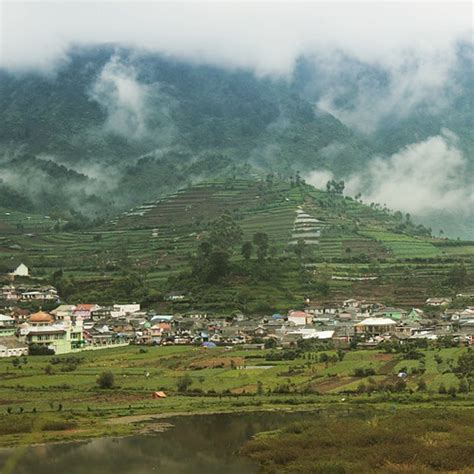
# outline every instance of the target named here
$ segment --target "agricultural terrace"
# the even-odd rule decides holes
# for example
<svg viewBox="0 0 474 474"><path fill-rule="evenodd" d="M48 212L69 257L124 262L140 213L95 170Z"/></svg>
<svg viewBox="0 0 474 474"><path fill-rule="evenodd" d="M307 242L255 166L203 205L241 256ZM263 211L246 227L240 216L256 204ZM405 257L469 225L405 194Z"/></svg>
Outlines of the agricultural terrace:
<svg viewBox="0 0 474 474"><path fill-rule="evenodd" d="M462 263L469 273L474 270L474 243L433 238L414 234L420 231L419 227L376 206L367 206L356 200L320 191L303 184L298 186L283 181L217 180L192 186L170 196L129 211L104 225L66 232L62 224L49 217L0 210L0 265L6 268L21 261L27 264L38 281L57 284L52 275L60 270L71 281L62 291L66 298L94 299L100 302L109 302L111 295L131 294L131 290L118 291L128 285L123 276L133 272L142 279L136 298L144 303L157 301L158 295L175 289L169 279L188 271L199 244L208 238L216 222L227 211L242 231L242 242L250 242L256 232L267 234L273 258L281 261L280 267L272 269L272 281L264 281L260 278L250 282L241 278L234 278L215 288L218 299L215 309L244 309L238 295L252 290L255 294L253 311L264 306L282 310L296 306L308 294L323 302L340 301L353 296L402 304L420 304L428 297L438 292L447 292L445 282L453 266ZM319 244L296 249L290 243L297 210L322 221ZM190 302L195 306L204 303L210 310L215 296L211 290L201 288L197 294L208 295ZM233 262L242 261L241 244L231 249ZM377 277L375 281L356 280L368 276ZM301 264L311 269L309 273L302 272Z"/></svg>

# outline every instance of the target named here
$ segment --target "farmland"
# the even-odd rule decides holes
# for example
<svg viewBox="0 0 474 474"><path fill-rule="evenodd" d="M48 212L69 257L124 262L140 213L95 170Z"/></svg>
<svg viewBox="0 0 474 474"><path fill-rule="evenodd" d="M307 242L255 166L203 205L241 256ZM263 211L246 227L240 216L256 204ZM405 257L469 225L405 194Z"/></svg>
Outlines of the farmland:
<svg viewBox="0 0 474 474"><path fill-rule="evenodd" d="M394 404L434 407L440 403L462 407L472 406L472 394L459 393L455 396L439 394L440 386L457 391L460 382L453 372L457 359L467 349L434 347L419 350L421 359L406 359L403 354L376 350L356 350L337 353L330 349L298 351L248 350L220 348L210 349L186 346L150 347L129 346L73 355L29 357L16 363L6 359L0 362L0 400L3 407L0 419L0 444L30 442L35 423L57 424L59 428L35 433L36 440L95 436L107 433L127 433L140 427L128 424L127 419L147 420L149 414L168 416L179 413L200 413L257 410L275 407L291 409L340 406L342 396L347 407ZM103 371L111 371L114 377L113 388L98 388L97 379ZM401 388L397 375L401 370L409 373L406 382ZM154 391L164 391L168 398L152 399ZM8 420L22 420L15 429ZM69 428L63 433L60 422Z"/></svg>
<svg viewBox="0 0 474 474"><path fill-rule="evenodd" d="M28 265L37 281L56 284L55 273L60 272L63 277L62 293L67 298L107 302L123 298L119 289L131 273L140 277L140 285L135 298L145 304L159 304L165 292L178 290L189 294L188 302L174 309L183 310L198 307L218 311L249 308L254 312L266 305L268 309L284 310L298 305L308 293L315 301L332 302L355 296L390 302L399 299L404 306L421 305L426 298L436 293L450 293L472 287L454 289L446 283L453 266L462 264L470 274L474 269L474 243L435 238L426 234L427 230L384 209L364 205L356 200L324 192L304 184L297 185L285 181L253 179L215 180L188 187L166 198L144 204L105 222L87 223L75 229L51 217L2 210L0 232L0 264L5 269L21 261ZM179 277L190 270L190 264L200 244L209 239L218 219L225 213L229 214L242 232L241 242L250 242L256 232L266 233L271 249L267 273L272 273L271 279L231 277L212 288L193 289ZM295 246L289 245L298 210L321 221L321 234L316 245L307 245L299 259L295 254ZM229 250L233 264L240 265L241 259L240 245L235 245ZM242 306L242 294L251 293L250 305ZM371 281L359 280L367 276L376 278Z"/></svg>

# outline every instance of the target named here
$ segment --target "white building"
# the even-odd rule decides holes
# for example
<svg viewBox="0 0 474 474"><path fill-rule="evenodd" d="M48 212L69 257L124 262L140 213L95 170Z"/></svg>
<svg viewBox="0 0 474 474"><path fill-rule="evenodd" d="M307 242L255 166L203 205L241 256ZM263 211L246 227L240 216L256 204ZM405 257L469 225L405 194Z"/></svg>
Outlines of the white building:
<svg viewBox="0 0 474 474"><path fill-rule="evenodd" d="M29 275L29 270L27 266L25 264L21 263L15 270L10 273L11 276L15 276L28 277Z"/></svg>
<svg viewBox="0 0 474 474"><path fill-rule="evenodd" d="M2 337L0 340L0 358L18 356L28 355L28 345L24 342L19 341L16 337Z"/></svg>
<svg viewBox="0 0 474 474"><path fill-rule="evenodd" d="M302 311L291 311L288 315L288 322L298 326L303 326L312 322L313 317L307 313Z"/></svg>

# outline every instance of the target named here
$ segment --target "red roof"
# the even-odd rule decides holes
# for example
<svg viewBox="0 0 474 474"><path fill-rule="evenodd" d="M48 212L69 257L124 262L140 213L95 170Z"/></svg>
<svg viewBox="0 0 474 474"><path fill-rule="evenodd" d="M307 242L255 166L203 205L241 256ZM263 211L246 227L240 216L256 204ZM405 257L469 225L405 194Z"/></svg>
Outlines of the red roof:
<svg viewBox="0 0 474 474"><path fill-rule="evenodd" d="M74 311L90 311L96 307L96 304L77 304Z"/></svg>
<svg viewBox="0 0 474 474"><path fill-rule="evenodd" d="M302 311L291 311L289 315L291 317L304 318L308 317L308 314Z"/></svg>

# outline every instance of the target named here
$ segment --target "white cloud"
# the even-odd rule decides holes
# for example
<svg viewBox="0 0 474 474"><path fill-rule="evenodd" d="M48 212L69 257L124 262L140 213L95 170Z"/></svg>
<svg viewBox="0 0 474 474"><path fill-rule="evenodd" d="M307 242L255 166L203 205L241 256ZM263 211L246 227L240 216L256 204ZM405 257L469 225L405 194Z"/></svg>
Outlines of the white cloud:
<svg viewBox="0 0 474 474"><path fill-rule="evenodd" d="M454 49L447 49L443 51L427 51L421 57L406 51L396 55L387 55L383 63L366 64L364 74L360 74L357 68L351 69L347 62L330 59L321 62L323 72L327 75L321 79L329 86L323 92L317 104L319 108L330 113L347 125L365 133L375 132L381 121L388 120L403 119L410 115L416 107L422 106L434 112L438 112L448 105L447 95L457 86L450 78L457 59ZM341 97L350 96L355 89L356 95L346 103L340 104ZM374 67L384 77L371 77L370 66ZM346 76L350 74L350 81Z"/></svg>
<svg viewBox="0 0 474 474"><path fill-rule="evenodd" d="M445 53L460 36L470 34L472 9L471 3L435 2L270 2L127 2L85 1L39 2L1 2L0 64L12 68L38 67L47 68L62 58L71 43L119 43L171 54L181 58L212 62L222 65L253 68L258 73L290 74L297 56L303 53L341 49L363 60L391 61L391 54L404 50Z"/></svg>
<svg viewBox="0 0 474 474"><path fill-rule="evenodd" d="M119 57L114 56L104 67L98 79L94 84L90 93L91 98L99 103L107 112L107 119L105 125L105 130L127 137L137 139L143 138L147 132L147 114L146 101L149 90L147 86L139 83L136 78L136 74L133 67L124 65L120 62Z"/></svg>
<svg viewBox="0 0 474 474"><path fill-rule="evenodd" d="M332 172L327 170L314 170L306 177L306 181L311 184L317 188L325 190L327 182L334 179L334 176Z"/></svg>
<svg viewBox="0 0 474 474"><path fill-rule="evenodd" d="M418 143L409 145L387 159L376 158L371 161L365 172L350 176L346 183L346 189L349 194L354 195L360 192L365 202L375 202L386 205L395 210L399 210L421 216L439 212L470 212L474 203L474 187L470 177L469 164L457 146L457 138L450 131L444 131L441 135L434 136Z"/></svg>

